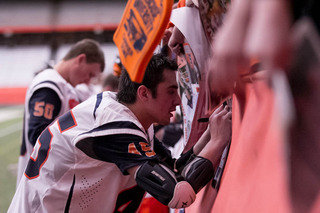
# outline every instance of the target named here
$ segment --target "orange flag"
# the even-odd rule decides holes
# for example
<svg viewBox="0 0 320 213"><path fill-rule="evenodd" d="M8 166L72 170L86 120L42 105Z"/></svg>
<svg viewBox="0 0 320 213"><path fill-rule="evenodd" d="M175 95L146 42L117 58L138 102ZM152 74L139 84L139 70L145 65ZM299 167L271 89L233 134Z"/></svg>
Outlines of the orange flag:
<svg viewBox="0 0 320 213"><path fill-rule="evenodd" d="M286 149L287 139L287 134L282 118L283 112L278 107L279 105L276 96L277 92L269 85L267 80L259 79L245 85L245 100L236 94L233 99L233 131L231 146L220 188L211 212L244 212L248 213L265 212L277 212L286 213L291 212L288 190L287 154L288 150Z"/></svg>
<svg viewBox="0 0 320 213"><path fill-rule="evenodd" d="M129 0L126 7L120 23L113 37L114 42L118 48L121 61L128 72L131 80L140 83L143 79L146 66L151 58L156 47L160 42L169 20L172 10L173 0L168 0L164 1L160 0Z"/></svg>

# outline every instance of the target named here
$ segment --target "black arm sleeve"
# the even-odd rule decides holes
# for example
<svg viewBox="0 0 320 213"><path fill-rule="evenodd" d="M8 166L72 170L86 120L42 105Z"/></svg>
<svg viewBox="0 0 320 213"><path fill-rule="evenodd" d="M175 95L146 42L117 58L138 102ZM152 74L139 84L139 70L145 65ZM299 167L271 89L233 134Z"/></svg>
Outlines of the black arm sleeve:
<svg viewBox="0 0 320 213"><path fill-rule="evenodd" d="M176 169L180 171L184 168L185 165L195 158L195 156L193 150L193 146L191 149L183 154L182 153L180 157L176 162Z"/></svg>
<svg viewBox="0 0 320 213"><path fill-rule="evenodd" d="M47 88L43 88L38 90L34 93L30 99L28 104L29 110L29 116L30 116L28 124L29 129L28 130L28 138L30 142L34 147L36 141L40 134L51 122L55 120L59 113L61 108L61 101L58 95L54 90Z"/></svg>

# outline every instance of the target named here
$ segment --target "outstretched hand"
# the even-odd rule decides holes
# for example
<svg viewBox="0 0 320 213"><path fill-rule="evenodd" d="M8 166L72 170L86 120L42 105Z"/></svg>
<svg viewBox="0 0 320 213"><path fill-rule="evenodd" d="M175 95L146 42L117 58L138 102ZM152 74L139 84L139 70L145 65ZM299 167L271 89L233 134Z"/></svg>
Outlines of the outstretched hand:
<svg viewBox="0 0 320 213"><path fill-rule="evenodd" d="M239 78L239 72L245 68L248 62L243 53L243 47L246 36L246 32L248 27L248 21L250 17L250 0L245 0L243 1L239 0L231 4L229 11L228 11L223 24L218 30L211 48L212 57L209 57L207 61L208 72L208 76L210 84L210 89L212 93L223 94L231 94L234 88L234 84Z"/></svg>
<svg viewBox="0 0 320 213"><path fill-rule="evenodd" d="M271 71L277 68L284 68L288 62L290 50L290 36L291 32L290 29L292 20L289 2L284 0L279 0L275 1L254 1L252 7L252 13L249 28L248 26L247 35L244 44L244 54L248 58L258 58L261 62L263 68Z"/></svg>
<svg viewBox="0 0 320 213"><path fill-rule="evenodd" d="M162 40L163 44L161 45L165 46L163 45L168 45L170 39L172 34L173 28L174 27L169 27L171 28L166 29L163 36Z"/></svg>
<svg viewBox="0 0 320 213"><path fill-rule="evenodd" d="M231 136L231 111L228 111L228 106L224 106L222 105L216 109L210 117L209 120L210 140L212 142L224 148L227 144L228 143Z"/></svg>
<svg viewBox="0 0 320 213"><path fill-rule="evenodd" d="M177 27L174 27L172 33L172 34L169 40L168 45L170 47L171 51L178 55L181 53L182 49L181 49L184 42L184 36L181 32Z"/></svg>
<svg viewBox="0 0 320 213"><path fill-rule="evenodd" d="M220 94L229 94L233 92L235 82L240 82L241 74L248 72L250 67L250 61L257 58L265 70L276 70L279 68L284 68L288 62L290 57L290 45L289 41L291 20L290 3L284 0L270 1L236 0L231 6L227 14L224 22L218 31L214 40L213 46L211 48L212 56L207 60L209 82L211 83L209 91Z"/></svg>

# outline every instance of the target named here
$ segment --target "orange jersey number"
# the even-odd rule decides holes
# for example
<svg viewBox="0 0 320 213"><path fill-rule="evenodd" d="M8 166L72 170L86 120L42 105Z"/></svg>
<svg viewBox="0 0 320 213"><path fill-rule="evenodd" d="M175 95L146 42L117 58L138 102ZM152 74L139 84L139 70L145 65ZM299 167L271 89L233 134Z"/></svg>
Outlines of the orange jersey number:
<svg viewBox="0 0 320 213"><path fill-rule="evenodd" d="M36 102L34 106L34 111L33 115L39 117L43 116L47 119L51 120L53 116L54 105L50 104L51 103L46 103L42 101L43 102Z"/></svg>
<svg viewBox="0 0 320 213"><path fill-rule="evenodd" d="M139 142L139 143L141 147L142 151L144 151L146 156L150 157L155 155L155 153L151 148L148 143L144 142ZM130 143L128 147L128 151L129 153L141 155L141 154L136 147L134 143Z"/></svg>

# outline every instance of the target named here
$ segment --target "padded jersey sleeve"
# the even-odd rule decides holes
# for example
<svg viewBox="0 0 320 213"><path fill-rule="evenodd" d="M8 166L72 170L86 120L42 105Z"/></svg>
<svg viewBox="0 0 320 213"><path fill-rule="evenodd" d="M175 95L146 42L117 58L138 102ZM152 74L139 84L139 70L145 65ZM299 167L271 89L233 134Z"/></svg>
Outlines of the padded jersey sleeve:
<svg viewBox="0 0 320 213"><path fill-rule="evenodd" d="M40 134L51 122L55 120L59 113L61 108L61 101L58 95L54 90L47 88L42 88L36 91L35 91L29 101L28 106L29 107L28 138L30 142L34 147L36 141Z"/></svg>
<svg viewBox="0 0 320 213"><path fill-rule="evenodd" d="M112 135L108 135L96 137L87 138L80 141L75 145L86 154L91 157L100 160L116 164L124 175L130 174L127 171L129 168L140 165L147 161L153 160L157 161L157 157L156 153L152 150L148 142L143 138L139 136L131 134L116 134Z"/></svg>

